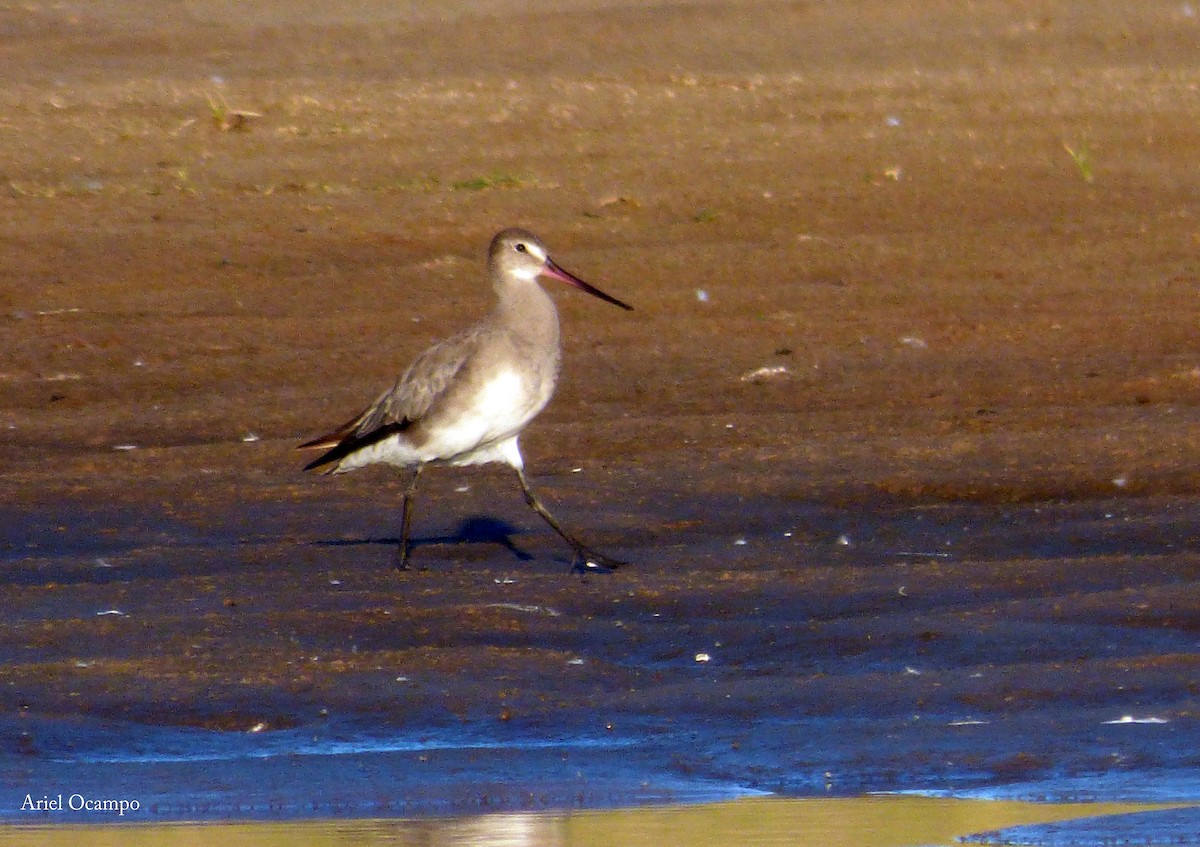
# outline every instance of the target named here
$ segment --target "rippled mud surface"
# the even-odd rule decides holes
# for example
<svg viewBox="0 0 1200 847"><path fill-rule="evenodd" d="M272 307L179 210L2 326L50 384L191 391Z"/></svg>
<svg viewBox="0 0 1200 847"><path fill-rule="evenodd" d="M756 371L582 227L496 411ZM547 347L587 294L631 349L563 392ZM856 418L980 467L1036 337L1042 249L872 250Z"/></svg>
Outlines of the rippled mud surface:
<svg viewBox="0 0 1200 847"><path fill-rule="evenodd" d="M5 613L0 624L0 815L20 821L104 823L94 813L21 810L27 796L135 797L151 820L419 815L707 800L764 792L801 796L907 791L1044 800L1193 800L1200 796L1200 503L1195 444L1200 398L1195 199L1200 193L1195 17L1186 5L958 4L483 4L467 8L362 2L336 13L301 4L25 4L0 10L13 77L0 95L0 208L7 235L0 280L0 571ZM376 395L415 354L486 308L481 255L493 231L519 222L539 233L562 264L637 308L629 315L560 291L566 365L558 397L522 440L533 484L565 524L630 567L581 577L504 470L433 470L421 480L413 571L391 569L403 481L380 470L333 479L305 476L293 445L342 421ZM553 35L536 51L505 49L533 26Z"/></svg>

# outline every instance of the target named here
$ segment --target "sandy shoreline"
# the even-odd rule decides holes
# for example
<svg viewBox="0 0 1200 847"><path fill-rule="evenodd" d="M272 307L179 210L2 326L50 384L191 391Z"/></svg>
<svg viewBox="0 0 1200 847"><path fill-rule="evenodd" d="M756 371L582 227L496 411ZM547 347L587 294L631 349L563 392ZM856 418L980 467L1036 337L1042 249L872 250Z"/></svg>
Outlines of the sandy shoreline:
<svg viewBox="0 0 1200 847"><path fill-rule="evenodd" d="M323 821L264 824L169 825L126 827L25 827L6 830L15 847L74 844L84 835L94 845L144 843L180 845L210 843L214 836L231 845L305 844L309 847L337 844L376 845L416 845L517 843L542 847L580 847L614 843L631 846L681 842L698 847L726 844L733 840L754 844L778 843L848 847L894 847L958 843L965 836L970 843L994 843L1004 836L1036 836L1035 825L1061 836L1086 829L1090 819L1169 819L1179 811L1124 804L1052 805L892 796L849 799L800 800L748 799L709 805L609 811L490 815L417 821L392 819ZM1145 825L1140 831L1169 842L1187 830L1158 829Z"/></svg>

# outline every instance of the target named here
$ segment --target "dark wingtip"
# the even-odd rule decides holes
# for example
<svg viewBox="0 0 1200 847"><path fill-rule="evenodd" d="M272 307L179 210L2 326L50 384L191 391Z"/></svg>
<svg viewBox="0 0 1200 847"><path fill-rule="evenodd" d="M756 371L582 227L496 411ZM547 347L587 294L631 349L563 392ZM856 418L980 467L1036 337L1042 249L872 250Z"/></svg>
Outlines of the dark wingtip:
<svg viewBox="0 0 1200 847"><path fill-rule="evenodd" d="M331 435L325 435L298 445L293 449L300 450L322 449L326 451L303 467L302 471L310 471L331 463L341 456L334 456L345 441L331 440Z"/></svg>
<svg viewBox="0 0 1200 847"><path fill-rule="evenodd" d="M337 462L362 448L375 444L397 433L405 431L411 426L411 422L406 419L399 422L389 423L361 436L350 435L333 444L332 448L305 466L304 471L314 470ZM325 440L327 436L299 446L318 447L331 446ZM337 465L325 471L332 472Z"/></svg>
<svg viewBox="0 0 1200 847"><path fill-rule="evenodd" d="M330 458L333 451L327 453L305 465L302 470L306 472L316 469L328 464L334 460Z"/></svg>

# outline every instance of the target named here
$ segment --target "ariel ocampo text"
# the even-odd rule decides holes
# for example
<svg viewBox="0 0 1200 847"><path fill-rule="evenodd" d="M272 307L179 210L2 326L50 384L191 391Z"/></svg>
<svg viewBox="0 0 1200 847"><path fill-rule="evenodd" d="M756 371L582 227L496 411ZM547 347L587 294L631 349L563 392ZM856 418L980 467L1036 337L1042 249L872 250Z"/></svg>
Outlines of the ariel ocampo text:
<svg viewBox="0 0 1200 847"><path fill-rule="evenodd" d="M56 795L43 795L40 799L36 799L30 794L26 795L21 807L21 811L55 811L114 812L119 816L123 816L128 812L140 811L140 804L139 800L90 798L77 793L66 796L60 793Z"/></svg>

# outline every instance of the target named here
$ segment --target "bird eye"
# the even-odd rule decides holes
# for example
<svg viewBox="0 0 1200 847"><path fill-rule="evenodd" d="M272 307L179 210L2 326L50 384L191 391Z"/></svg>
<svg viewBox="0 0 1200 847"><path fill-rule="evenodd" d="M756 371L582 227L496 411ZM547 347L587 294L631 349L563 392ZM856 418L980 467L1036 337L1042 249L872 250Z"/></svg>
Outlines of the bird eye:
<svg viewBox="0 0 1200 847"><path fill-rule="evenodd" d="M523 253L527 252L527 246L523 243L517 243L514 248L518 252Z"/></svg>

